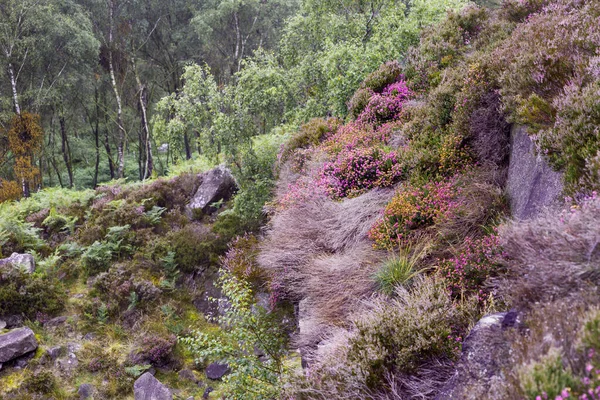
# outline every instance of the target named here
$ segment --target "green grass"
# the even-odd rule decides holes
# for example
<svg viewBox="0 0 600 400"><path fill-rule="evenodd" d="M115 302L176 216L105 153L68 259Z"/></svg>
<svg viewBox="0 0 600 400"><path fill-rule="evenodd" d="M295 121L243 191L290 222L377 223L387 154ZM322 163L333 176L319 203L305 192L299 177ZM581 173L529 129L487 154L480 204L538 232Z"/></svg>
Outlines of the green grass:
<svg viewBox="0 0 600 400"><path fill-rule="evenodd" d="M426 255L428 250L427 246L423 246L418 250L406 249L400 250L398 254L395 254L384 262L380 269L374 274L374 279L378 285L380 291L385 294L389 295L393 294L397 286L404 286L409 285L414 278L429 268L418 268L420 262Z"/></svg>

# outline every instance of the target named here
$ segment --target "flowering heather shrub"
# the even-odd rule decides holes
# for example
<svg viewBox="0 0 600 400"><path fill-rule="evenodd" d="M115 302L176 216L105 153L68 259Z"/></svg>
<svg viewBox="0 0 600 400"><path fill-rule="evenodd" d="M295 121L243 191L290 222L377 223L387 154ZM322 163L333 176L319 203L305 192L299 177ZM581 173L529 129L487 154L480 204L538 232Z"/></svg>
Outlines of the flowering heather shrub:
<svg viewBox="0 0 600 400"><path fill-rule="evenodd" d="M334 118L330 118L326 119L322 118L314 118L307 123L301 126L297 133L284 144L278 158L281 161L285 161L296 149L305 148L312 146L316 146L320 143L322 139L331 134L335 133L341 123L340 119Z"/></svg>
<svg viewBox="0 0 600 400"><path fill-rule="evenodd" d="M247 282L257 283L265 278L264 271L261 270L257 263L257 258L259 251L259 241L257 237L251 234L247 234L233 240L230 244L228 250L225 255L221 258L222 266L226 269L238 279L249 281Z"/></svg>
<svg viewBox="0 0 600 400"><path fill-rule="evenodd" d="M381 94L374 94L370 99L368 103L357 119L364 123L369 123L377 125L393 120L399 117L403 105L412 93L404 81L399 81L386 87Z"/></svg>
<svg viewBox="0 0 600 400"><path fill-rule="evenodd" d="M387 143L391 137L395 127L396 129L401 122L395 121L389 122L375 128L372 125L358 121L353 121L342 126L333 134L324 141L320 148L330 155L337 155L344 150L348 151L359 148L373 147L378 145Z"/></svg>
<svg viewBox="0 0 600 400"><path fill-rule="evenodd" d="M393 151L387 152L377 148L352 150L340 153L335 161L326 163L321 172L321 183L326 189L329 195L335 198L354 196L376 187L389 187L402 178L405 172L398 153Z"/></svg>
<svg viewBox="0 0 600 400"><path fill-rule="evenodd" d="M348 109L349 113L353 118L357 118L365 108L369 102L371 98L375 93L372 89L368 88L359 88L355 93L350 100L348 104Z"/></svg>
<svg viewBox="0 0 600 400"><path fill-rule="evenodd" d="M539 132L536 137L537 141L555 167L565 169L565 181L572 186L586 186L594 189L598 188L597 171L593 166L593 160L596 156L600 147L600 105L599 101L600 95L600 79L592 84L583 87L573 84L566 86L564 94L555 100L553 105L556 110L556 122L553 127Z"/></svg>
<svg viewBox="0 0 600 400"><path fill-rule="evenodd" d="M445 278L452 297L460 297L465 295L476 294L481 304L488 298L488 291L482 287L484 282L495 273L493 272L497 267L497 258L502 255L502 251L497 234L494 234L478 239L467 237L464 241L464 245L460 252L453 258L441 261L439 265L439 273Z"/></svg>
<svg viewBox="0 0 600 400"><path fill-rule="evenodd" d="M177 338L173 335L169 335L165 337L155 334L151 334L142 338L138 347L130 356L131 361L136 364L141 364L148 363L159 367L167 365L171 360L173 350L177 342Z"/></svg>
<svg viewBox="0 0 600 400"><path fill-rule="evenodd" d="M402 68L399 62L395 60L389 61L383 64L376 70L368 75L361 84L361 88L369 88L374 92L379 93L384 90L385 87L395 82L401 78Z"/></svg>
<svg viewBox="0 0 600 400"><path fill-rule="evenodd" d="M549 0L504 0L502 4L502 15L507 19L513 22L523 22L529 15L540 11L548 4Z"/></svg>
<svg viewBox="0 0 600 400"><path fill-rule="evenodd" d="M593 1L556 0L536 14L531 15L524 23L519 24L511 36L493 54L494 59L498 60L502 71L500 76L501 90L506 107L512 114L514 120L524 123L542 124L547 123L544 119L548 114L552 123L553 112L552 101L554 97L561 94L565 85L570 82L582 85L586 80L586 71L600 44L599 40L600 28L598 21L600 14L600 3ZM530 111L538 108L539 112Z"/></svg>
<svg viewBox="0 0 600 400"><path fill-rule="evenodd" d="M431 182L421 186L411 185L401 187L385 208L382 216L369 231L369 236L375 243L375 248L388 249L408 244L415 235L419 229L428 227L442 221L449 219L458 205L456 201L458 190L452 180L444 182Z"/></svg>

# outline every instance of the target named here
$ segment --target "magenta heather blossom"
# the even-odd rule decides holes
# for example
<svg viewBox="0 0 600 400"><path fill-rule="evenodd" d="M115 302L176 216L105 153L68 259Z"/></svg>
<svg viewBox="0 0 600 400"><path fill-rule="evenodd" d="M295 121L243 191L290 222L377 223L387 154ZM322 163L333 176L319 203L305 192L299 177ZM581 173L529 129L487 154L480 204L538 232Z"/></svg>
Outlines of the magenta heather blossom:
<svg viewBox="0 0 600 400"><path fill-rule="evenodd" d="M321 178L320 183L333 198L341 198L349 196L354 196L376 187L389 187L402 178L404 174L404 169L399 159L398 153L392 151L388 153L376 148L374 149L354 149L340 153L335 161L326 163L321 171Z"/></svg>
<svg viewBox="0 0 600 400"><path fill-rule="evenodd" d="M403 105L412 94L410 90L404 81L399 81L388 86L383 90L382 94L374 94L363 111L358 117L358 121L372 124L379 125L385 122L397 119L400 115Z"/></svg>

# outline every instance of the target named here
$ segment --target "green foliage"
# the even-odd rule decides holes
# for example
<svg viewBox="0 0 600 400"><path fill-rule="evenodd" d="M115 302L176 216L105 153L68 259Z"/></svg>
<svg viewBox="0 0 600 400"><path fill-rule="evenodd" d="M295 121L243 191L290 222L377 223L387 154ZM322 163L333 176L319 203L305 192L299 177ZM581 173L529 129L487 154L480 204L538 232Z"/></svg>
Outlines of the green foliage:
<svg viewBox="0 0 600 400"><path fill-rule="evenodd" d="M73 233L75 228L75 224L78 218L74 217L66 216L58 213L54 207L50 209L48 217L47 216L41 224L46 228L48 232L60 232Z"/></svg>
<svg viewBox="0 0 600 400"><path fill-rule="evenodd" d="M61 284L56 280L44 275L34 274L30 275L10 267L7 271L3 271L0 275L0 315L10 315L15 314L24 315L31 319L36 318L37 314L55 315L64 309L67 296Z"/></svg>
<svg viewBox="0 0 600 400"><path fill-rule="evenodd" d="M162 214L167 210L165 207L153 206L150 210L146 211L146 217L151 225L156 225L160 222Z"/></svg>
<svg viewBox="0 0 600 400"><path fill-rule="evenodd" d="M399 254L395 254L391 258L387 259L374 276L374 278L380 289L380 291L388 295L392 295L397 287L410 285L415 278L428 269L426 268L418 269L419 262L423 259L427 252L427 246L422 246L421 250L404 249L400 250Z"/></svg>
<svg viewBox="0 0 600 400"><path fill-rule="evenodd" d="M285 353L285 333L279 327L274 315L254 304L254 298L249 283L236 278L229 272L222 270L219 281L224 294L231 304L224 316L219 318L219 324L228 328L215 336L196 330L192 335L181 339L190 349L196 357L196 362L200 364L210 360L221 360L227 362L232 372L224 377L224 394L227 399L245 398L250 399L270 399L278 397L286 370L283 361ZM267 356L262 361L254 352L258 348Z"/></svg>
<svg viewBox="0 0 600 400"><path fill-rule="evenodd" d="M166 279L160 282L160 286L164 288L173 289L178 278L180 274L179 275L178 265L175 259L176 253L170 250L165 257L161 259L161 265L164 271Z"/></svg>
<svg viewBox="0 0 600 400"><path fill-rule="evenodd" d="M148 364L144 364L142 365L136 365L129 367L125 367L124 369L127 374L132 376L133 378L137 378L140 376L152 367L152 365Z"/></svg>
<svg viewBox="0 0 600 400"><path fill-rule="evenodd" d="M522 389L527 398L533 400L542 393L546 393L549 398L555 398L560 395L563 389L568 388L575 388L579 386L579 383L570 370L570 368L565 368L563 364L563 358L560 353L560 350L553 348L538 361L534 361L522 368L519 373Z"/></svg>
<svg viewBox="0 0 600 400"><path fill-rule="evenodd" d="M342 122L336 118L315 118L300 126L297 132L293 134L291 138L286 141L280 157L283 162L297 149L307 148L311 146L316 146L320 144L323 139L335 132Z"/></svg>
<svg viewBox="0 0 600 400"><path fill-rule="evenodd" d="M21 252L28 250L39 250L46 244L39 236L40 229L35 227L33 223L25 222L18 214L17 215L7 202L0 205L0 237L2 237L2 253Z"/></svg>
<svg viewBox="0 0 600 400"><path fill-rule="evenodd" d="M55 376L49 371L42 371L30 374L23 382L20 388L30 393L36 393L44 395L48 395L58 388Z"/></svg>

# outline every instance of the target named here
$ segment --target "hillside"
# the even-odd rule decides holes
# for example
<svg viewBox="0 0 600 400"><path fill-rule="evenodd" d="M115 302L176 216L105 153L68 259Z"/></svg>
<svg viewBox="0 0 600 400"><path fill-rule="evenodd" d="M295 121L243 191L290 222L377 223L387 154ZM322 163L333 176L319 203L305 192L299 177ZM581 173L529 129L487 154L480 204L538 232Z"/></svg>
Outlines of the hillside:
<svg viewBox="0 0 600 400"><path fill-rule="evenodd" d="M416 1L392 2L302 2L299 11L286 19L272 53L262 47L240 62L230 81L222 77L225 62L184 67L181 88L157 101L147 144L167 166L160 177L140 175L140 180L115 180L87 189L48 187L27 194L31 180L20 175L19 159L42 160L50 146L41 140L44 120L17 113L6 134L10 144L0 187L8 200L0 203L0 398L13 399L481 399L595 399L600 397L599 312L600 174L600 2L573 0L506 0L502 2ZM36 134L21 140L22 154L15 150L15 129ZM178 164L173 154L187 154L190 136L197 154ZM158 154L158 142L172 153Z"/></svg>

